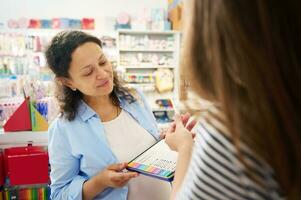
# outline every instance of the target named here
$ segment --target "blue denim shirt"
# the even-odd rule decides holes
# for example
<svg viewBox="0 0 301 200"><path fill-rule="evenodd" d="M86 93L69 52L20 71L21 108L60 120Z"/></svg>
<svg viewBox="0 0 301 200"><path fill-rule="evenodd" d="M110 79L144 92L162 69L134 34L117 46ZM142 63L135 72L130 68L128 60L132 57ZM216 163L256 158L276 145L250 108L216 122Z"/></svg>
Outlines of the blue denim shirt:
<svg viewBox="0 0 301 200"><path fill-rule="evenodd" d="M50 176L51 180L51 199L59 199L68 200L82 199L82 188L84 181L94 176L109 165L115 163L119 162L110 148L104 132L104 128L98 115L86 103L82 101L79 106L77 115L73 121L69 121L61 117L54 120L48 131L49 142L48 147L51 170ZM156 139L159 139L159 133L154 116L142 93L138 91L139 96L135 102L131 103L122 98L119 98L121 108L127 112L144 128ZM109 200L127 200L128 186L121 188L108 188L94 198L96 199Z"/></svg>

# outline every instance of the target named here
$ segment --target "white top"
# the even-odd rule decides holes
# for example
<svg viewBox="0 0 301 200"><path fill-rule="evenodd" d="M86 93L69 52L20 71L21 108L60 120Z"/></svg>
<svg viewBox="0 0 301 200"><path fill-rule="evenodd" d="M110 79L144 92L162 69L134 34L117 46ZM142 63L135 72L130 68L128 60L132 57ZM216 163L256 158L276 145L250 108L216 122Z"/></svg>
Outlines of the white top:
<svg viewBox="0 0 301 200"><path fill-rule="evenodd" d="M108 142L113 152L117 158L121 162L128 162L134 158L146 149L152 145L156 142L155 138L149 133L141 126L126 112L122 110L119 116L111 121L107 122L102 122L104 126ZM171 191L171 187L170 183L157 179L140 174L137 178L131 179L129 182L129 187L128 200L164 200L168 199Z"/></svg>

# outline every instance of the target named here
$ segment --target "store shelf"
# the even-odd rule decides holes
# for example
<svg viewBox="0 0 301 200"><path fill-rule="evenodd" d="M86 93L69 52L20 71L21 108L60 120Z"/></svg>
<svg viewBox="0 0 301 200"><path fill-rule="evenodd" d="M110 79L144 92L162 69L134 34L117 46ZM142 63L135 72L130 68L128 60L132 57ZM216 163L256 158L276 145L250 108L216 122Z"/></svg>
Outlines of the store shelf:
<svg viewBox="0 0 301 200"><path fill-rule="evenodd" d="M141 65L143 66L119 66L122 67L126 69L154 69L165 68L172 69L175 67L169 66L145 66Z"/></svg>
<svg viewBox="0 0 301 200"><path fill-rule="evenodd" d="M126 85L136 87L140 85L153 85L156 83L150 83L152 82L148 83L126 83Z"/></svg>
<svg viewBox="0 0 301 200"><path fill-rule="evenodd" d="M96 33L95 30L74 29L58 29L34 28L1 28L0 31L2 33L22 34L26 35L37 36L49 35L51 36L55 35L60 32L65 31L74 30L78 30L83 31L87 33L94 34Z"/></svg>
<svg viewBox="0 0 301 200"><path fill-rule="evenodd" d="M175 108L162 108L156 104L156 100L161 99L168 99L172 101L178 99L178 78L180 46L180 34L175 31L143 31L123 30L119 30L117 39L118 55L118 67L123 73L144 74L152 74L154 79L160 79L160 77L167 80L172 80L173 87L169 90L164 90L160 93L160 86L162 89L164 84L170 84L170 82L165 83L157 80L152 83L148 83L140 82L128 85L135 85L135 87L139 87L145 94L152 111L157 112L166 111L170 117L175 113ZM167 69L165 70L159 70L161 69Z"/></svg>
<svg viewBox="0 0 301 200"><path fill-rule="evenodd" d="M0 130L0 148L4 148L20 146L24 146L30 144L28 143L32 143L34 145L38 145L47 146L48 142L48 136L47 131L35 132L31 131L10 132L5 132L2 130Z"/></svg>
<svg viewBox="0 0 301 200"><path fill-rule="evenodd" d="M152 111L175 111L174 108L158 108L154 107L156 108L152 108Z"/></svg>
<svg viewBox="0 0 301 200"><path fill-rule="evenodd" d="M119 29L119 31L118 29L119 33L125 34L138 35L142 35L140 34L146 35L144 34L152 35L150 34L157 35L172 35L178 32L174 31L147 31L135 30L131 30Z"/></svg>
<svg viewBox="0 0 301 200"><path fill-rule="evenodd" d="M165 53L167 52L171 53L175 51L172 49L129 49L123 48L118 50L121 52L161 52Z"/></svg>

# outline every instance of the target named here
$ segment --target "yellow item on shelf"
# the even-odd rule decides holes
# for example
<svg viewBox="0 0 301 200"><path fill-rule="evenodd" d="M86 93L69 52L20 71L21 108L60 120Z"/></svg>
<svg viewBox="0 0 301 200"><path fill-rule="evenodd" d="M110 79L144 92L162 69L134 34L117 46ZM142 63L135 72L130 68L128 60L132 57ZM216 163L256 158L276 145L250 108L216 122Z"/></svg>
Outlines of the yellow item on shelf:
<svg viewBox="0 0 301 200"><path fill-rule="evenodd" d="M183 22L182 16L183 4L184 4L183 1L177 0L168 0L168 18L172 24L172 30L177 30L181 31L183 26L182 24Z"/></svg>
<svg viewBox="0 0 301 200"><path fill-rule="evenodd" d="M30 103L31 119L32 127L32 131L47 131L48 129L48 124L46 120L44 118L35 108L32 103L31 101Z"/></svg>
<svg viewBox="0 0 301 200"><path fill-rule="evenodd" d="M174 87L173 81L174 75L173 77L173 72L169 69L158 69L155 73L155 81L157 90L161 93L171 91L173 90L173 85Z"/></svg>

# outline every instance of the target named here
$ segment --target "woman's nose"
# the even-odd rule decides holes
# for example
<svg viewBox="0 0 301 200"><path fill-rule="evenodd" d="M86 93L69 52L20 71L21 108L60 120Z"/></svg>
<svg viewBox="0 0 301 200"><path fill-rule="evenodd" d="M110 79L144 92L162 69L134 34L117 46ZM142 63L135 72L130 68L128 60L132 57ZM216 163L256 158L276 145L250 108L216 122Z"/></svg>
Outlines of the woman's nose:
<svg viewBox="0 0 301 200"><path fill-rule="evenodd" d="M102 67L98 67L97 70L97 74L96 75L97 79L101 79L105 77L107 73L106 72Z"/></svg>

